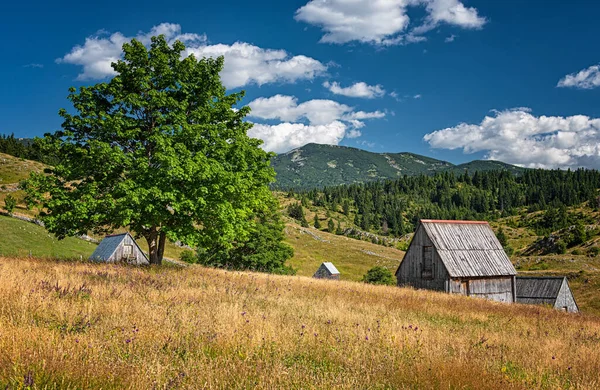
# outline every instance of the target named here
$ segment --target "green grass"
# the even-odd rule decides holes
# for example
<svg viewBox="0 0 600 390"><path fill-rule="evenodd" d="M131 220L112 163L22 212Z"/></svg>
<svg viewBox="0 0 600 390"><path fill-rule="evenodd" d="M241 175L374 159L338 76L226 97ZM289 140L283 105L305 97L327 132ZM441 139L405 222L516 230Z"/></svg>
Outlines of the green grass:
<svg viewBox="0 0 600 390"><path fill-rule="evenodd" d="M42 227L34 224L4 216L0 216L0 256L27 256L31 253L35 257L76 258L81 256L85 258L89 257L96 247L96 245L76 238L67 238L63 240L59 240L49 233Z"/></svg>
<svg viewBox="0 0 600 390"><path fill-rule="evenodd" d="M382 266L387 268L394 274L405 252L391 248L362 241L311 229L305 229L295 224L287 224L286 229L286 242L294 248L294 257L287 263L297 269L297 274L301 276L312 276L322 262L332 262L340 272L341 280L359 281L370 268L377 266ZM314 235L306 233L307 230ZM312 236L316 235L319 239Z"/></svg>
<svg viewBox="0 0 600 390"><path fill-rule="evenodd" d="M0 186L12 183L17 183L22 180L28 178L31 171L40 172L44 169L45 165L41 163L14 157L0 152Z"/></svg>

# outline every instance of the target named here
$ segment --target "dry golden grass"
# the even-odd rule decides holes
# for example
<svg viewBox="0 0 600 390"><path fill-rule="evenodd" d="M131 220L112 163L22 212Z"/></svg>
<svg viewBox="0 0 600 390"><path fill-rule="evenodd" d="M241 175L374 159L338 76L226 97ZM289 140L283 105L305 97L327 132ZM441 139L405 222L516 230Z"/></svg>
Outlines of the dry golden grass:
<svg viewBox="0 0 600 390"><path fill-rule="evenodd" d="M0 388L101 388L105 389L200 388L244 389L343 388L349 389L436 388L498 389L515 388L557 388L594 389L600 387L600 320L592 316L572 315L543 308L487 302L483 300L391 287L371 286L353 282L320 281L302 277L290 277L221 271L194 266L186 268L137 268L114 265L62 262L45 260L0 258Z"/></svg>

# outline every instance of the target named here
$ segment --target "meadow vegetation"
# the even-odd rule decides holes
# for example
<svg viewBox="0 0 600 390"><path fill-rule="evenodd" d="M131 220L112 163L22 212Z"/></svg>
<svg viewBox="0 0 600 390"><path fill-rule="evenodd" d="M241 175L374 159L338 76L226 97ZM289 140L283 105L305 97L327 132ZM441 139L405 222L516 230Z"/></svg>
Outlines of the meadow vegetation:
<svg viewBox="0 0 600 390"><path fill-rule="evenodd" d="M128 266L20 258L0 258L0 383L0 388L101 388L105 389L200 388L360 388L383 389L397 388L538 389L595 389L599 387L598 370L600 366L600 319L591 316L567 314L542 307L496 303L473 298L340 281L327 281L298 277L224 271L197 266L133 268Z"/></svg>

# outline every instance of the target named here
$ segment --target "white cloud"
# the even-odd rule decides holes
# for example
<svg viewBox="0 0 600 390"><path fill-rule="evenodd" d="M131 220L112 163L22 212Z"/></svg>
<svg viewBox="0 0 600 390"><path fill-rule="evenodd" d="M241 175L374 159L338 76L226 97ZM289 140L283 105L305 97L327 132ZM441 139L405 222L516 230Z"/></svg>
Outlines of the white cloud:
<svg viewBox="0 0 600 390"><path fill-rule="evenodd" d="M330 100L314 99L298 104L296 97L283 95L276 95L268 98L258 98L249 103L251 110L250 116L263 119L277 119L292 122L306 119L310 124L321 125L327 124L341 119L348 113L352 112L352 107Z"/></svg>
<svg viewBox="0 0 600 390"><path fill-rule="evenodd" d="M463 149L464 153L486 152L485 158L528 167L551 168L583 167L600 168L600 119L581 115L567 117L553 116L535 116L526 107L502 111L495 111L493 116L486 116L480 124L470 124L462 123L456 126L436 131L425 135L423 139L435 148L454 149Z"/></svg>
<svg viewBox="0 0 600 390"><path fill-rule="evenodd" d="M570 87L582 89L591 89L595 88L600 87L600 65L594 65L582 70L577 73L574 73L567 75L560 80L557 85L559 87Z"/></svg>
<svg viewBox="0 0 600 390"><path fill-rule="evenodd" d="M417 94L412 97L415 99L421 99L422 97L422 95L421 94Z"/></svg>
<svg viewBox="0 0 600 390"><path fill-rule="evenodd" d="M356 138L362 135L360 129L365 126L364 120L383 118L386 114L380 111L369 112L361 111L355 111L353 107L330 100L314 99L299 104L296 97L283 95L277 95L267 98L258 98L249 103L251 110L250 117L266 120L278 120L284 122L276 125L262 124L255 124L249 135L261 139L265 142L263 148L270 151L283 152L312 142L317 143L337 144L344 138Z"/></svg>
<svg viewBox="0 0 600 390"><path fill-rule="evenodd" d="M441 23L445 23L466 29L479 29L487 22L486 18L479 16L477 9L470 7L466 7L463 3L458 0L423 0L422 3L426 5L426 9L428 13L425 24L414 30L416 34L431 30Z"/></svg>
<svg viewBox="0 0 600 390"><path fill-rule="evenodd" d="M445 38L444 42L449 43L454 42L457 37L457 36L453 34Z"/></svg>
<svg viewBox="0 0 600 390"><path fill-rule="evenodd" d="M480 16L475 8L467 7L459 0L312 0L297 10L295 16L296 20L320 27L325 32L319 42L341 44L354 41L379 45L392 45L414 43L427 39L420 35L443 23L449 24L462 28L471 29L480 28L486 23L486 19ZM410 19L407 13L407 7L425 6L427 15L423 23L415 29L408 31Z"/></svg>
<svg viewBox="0 0 600 390"><path fill-rule="evenodd" d="M28 68L43 68L44 66L43 64L37 63L32 63L24 65L23 66L23 67Z"/></svg>
<svg viewBox="0 0 600 390"><path fill-rule="evenodd" d="M276 82L287 82L292 83L302 79L311 80L325 72L327 67L317 60L303 55L291 56L283 50L264 49L244 42L237 42L231 45L222 44L196 47L188 47L187 52L192 53L197 57L213 57L224 56L225 64L221 77L225 85L229 88L241 87L250 84L261 85Z"/></svg>
<svg viewBox="0 0 600 390"><path fill-rule="evenodd" d="M338 82L329 82L327 81L322 84L326 88L331 92L335 94L350 97L354 97L372 99L372 98L381 97L385 95L385 91L381 85L369 85L364 82L358 82L348 87L341 87Z"/></svg>
<svg viewBox="0 0 600 390"><path fill-rule="evenodd" d="M346 135L347 125L339 121L335 121L328 124L322 125L308 125L301 123L282 123L277 125L255 124L248 134L250 137L262 139L264 143L262 146L265 150L280 153L311 143L330 144L337 145Z"/></svg>
<svg viewBox="0 0 600 390"><path fill-rule="evenodd" d="M241 87L250 84L255 84L259 85L276 82L293 82L303 79L311 80L326 71L327 66L312 58L302 55L292 56L283 50L265 49L243 42L237 42L231 45L220 44L208 45L206 35L187 33L181 33L181 26L177 24L164 23L154 27L147 33L140 33L134 37L127 37L118 32L107 37L105 32L86 38L85 44L76 46L65 56L56 60L57 63L67 63L83 66L83 71L78 76L78 80L99 79L114 76L115 73L110 64L122 57L122 45L134 38L139 40L146 45L150 45L150 38L155 35L164 34L169 42L180 40L186 44L186 55L193 54L199 57L216 57L221 55L225 57L225 65L221 75L224 85L229 88Z"/></svg>
<svg viewBox="0 0 600 390"><path fill-rule="evenodd" d="M78 75L77 80L100 79L113 76L116 74L110 65L122 57L122 45L134 38L149 46L152 36L163 34L170 43L179 40L183 42L187 45L194 45L205 44L206 40L206 36L197 34L181 34L181 28L178 24L164 23L155 26L147 33L139 33L133 37L126 37L119 32L117 32L105 38L106 31L100 30L96 35L86 38L84 45L77 45L71 49L71 51L63 57L56 60L57 63L65 63L83 66L83 72Z"/></svg>

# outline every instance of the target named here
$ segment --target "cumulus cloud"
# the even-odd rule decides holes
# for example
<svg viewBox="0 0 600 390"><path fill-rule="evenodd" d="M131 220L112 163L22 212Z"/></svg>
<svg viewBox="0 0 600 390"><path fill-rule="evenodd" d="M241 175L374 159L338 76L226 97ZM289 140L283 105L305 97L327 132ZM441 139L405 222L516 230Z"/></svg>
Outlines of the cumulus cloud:
<svg viewBox="0 0 600 390"><path fill-rule="evenodd" d="M591 89L596 88L600 86L600 65L594 65L582 70L578 72L567 75L560 80L557 85L559 87L569 87L583 89Z"/></svg>
<svg viewBox="0 0 600 390"><path fill-rule="evenodd" d="M163 34L170 43L179 40L186 44L186 55L193 54L197 57L210 57L225 56L225 65L221 75L224 85L229 88L234 88L252 84L262 85L267 83L280 82L293 82L303 79L312 79L325 72L328 66L312 58L302 55L292 56L284 50L265 49L243 42L237 42L231 45L220 44L208 45L206 36L202 34L182 33L180 24L163 23L154 27L148 33L140 33L133 37L127 37L118 32L105 37L105 32L86 38L85 43L74 47L70 52L63 57L56 60L57 63L65 63L78 65L83 67L83 71L77 76L78 80L100 79L116 75L110 64L121 58L122 54L122 45L134 38L149 46L152 36Z"/></svg>
<svg viewBox="0 0 600 390"><path fill-rule="evenodd" d="M486 152L485 158L533 168L560 168L577 167L600 168L600 119L581 115L567 117L553 116L534 116L527 107L501 111L494 111L494 115L485 117L480 124L470 124L462 123L454 127L439 130L425 135L423 139L435 148L454 149L462 149L464 153Z"/></svg>
<svg viewBox="0 0 600 390"><path fill-rule="evenodd" d="M255 124L252 129L247 134L254 138L258 138L264 140L263 148L268 151L272 151L280 153L311 143L330 144L337 145L346 135L347 126L343 123L339 121L335 121L328 124L322 125L308 125L301 123L282 123L277 125Z"/></svg>
<svg viewBox="0 0 600 390"><path fill-rule="evenodd" d="M393 45L413 43L425 40L421 35L442 23L453 25L462 28L471 29L480 28L487 22L484 17L479 16L477 9L470 7L466 7L460 0L312 0L297 10L295 16L296 20L320 27L325 32L319 42L341 44L354 41L379 45ZM427 14L422 24L408 32L410 19L407 13L407 7L424 6Z"/></svg>
<svg viewBox="0 0 600 390"><path fill-rule="evenodd" d="M360 137L362 133L359 129L365 126L364 120L383 118L386 113L379 111L370 112L360 111L355 111L353 107L331 100L315 99L299 103L296 97L284 95L277 95L267 98L258 98L249 103L251 110L250 117L265 120L277 120L283 122L275 125L265 124L255 124L249 135L261 139L265 142L263 146L266 151L284 152L311 142L318 143L337 144L344 138L355 138Z"/></svg>
<svg viewBox="0 0 600 390"><path fill-rule="evenodd" d="M364 98L371 99L378 97L381 97L385 95L385 91L381 85L369 85L364 82L357 82L350 86L346 87L341 87L338 82L329 82L327 81L322 84L326 88L331 92L335 94L350 97Z"/></svg>

